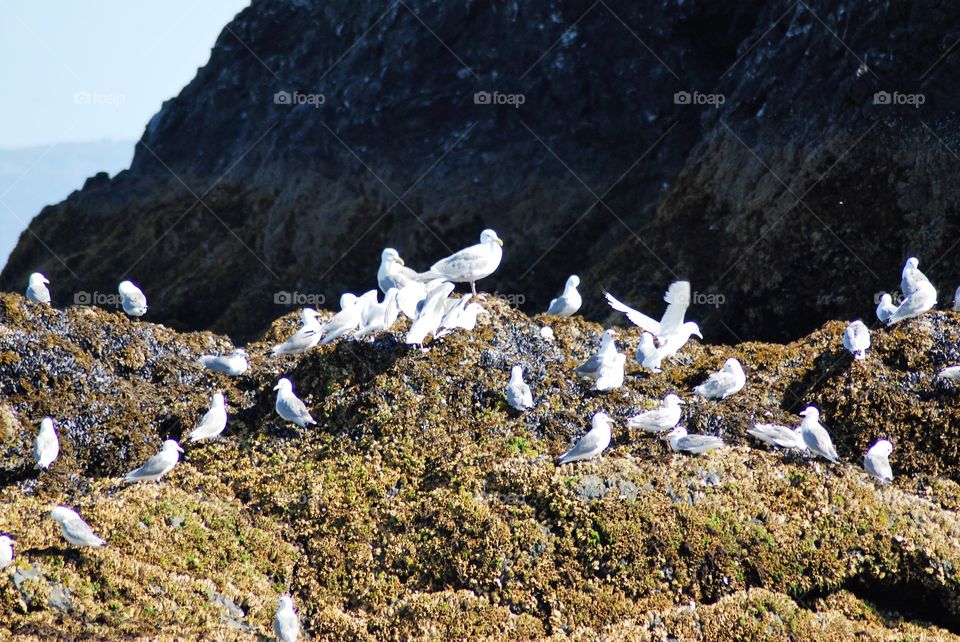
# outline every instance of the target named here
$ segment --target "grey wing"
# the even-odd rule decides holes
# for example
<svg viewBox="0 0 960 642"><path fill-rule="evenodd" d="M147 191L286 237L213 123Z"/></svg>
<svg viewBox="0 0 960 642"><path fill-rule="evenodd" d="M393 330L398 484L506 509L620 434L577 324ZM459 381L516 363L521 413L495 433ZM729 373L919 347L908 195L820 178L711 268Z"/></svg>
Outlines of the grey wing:
<svg viewBox="0 0 960 642"><path fill-rule="evenodd" d="M552 299L548 307L547 314L554 315L560 314L566 307L565 301L561 297L557 297L559 298Z"/></svg>
<svg viewBox="0 0 960 642"><path fill-rule="evenodd" d="M100 546L104 544L104 540L97 536L86 522L78 518L71 518L64 521L61 526L64 535L70 542L76 542L86 546Z"/></svg>
<svg viewBox="0 0 960 642"><path fill-rule="evenodd" d="M595 431L591 429L588 433L584 435L570 451L563 456L561 461L566 461L595 452L600 446L602 441L602 437L599 431Z"/></svg>
<svg viewBox="0 0 960 642"><path fill-rule="evenodd" d="M732 387L733 381L733 376L725 372L718 372L711 375L705 383L697 387L696 391L703 396L710 398L721 397Z"/></svg>
<svg viewBox="0 0 960 642"><path fill-rule="evenodd" d="M50 295L48 290L45 286L41 285L39 288L28 287L28 294L33 298L38 301L45 303L50 303Z"/></svg>
<svg viewBox="0 0 960 642"><path fill-rule="evenodd" d="M724 446L724 442L720 438L706 435L688 435L678 440L678 448L695 454L699 454L714 449Z"/></svg>
<svg viewBox="0 0 960 642"><path fill-rule="evenodd" d="M136 308L147 308L147 301L145 295L140 290L127 293L125 296L131 307Z"/></svg>
<svg viewBox="0 0 960 642"><path fill-rule="evenodd" d="M575 371L578 376L590 378L596 374L601 364L602 360L600 356L595 354L589 358L586 362L577 367Z"/></svg>
<svg viewBox="0 0 960 642"><path fill-rule="evenodd" d="M609 304L612 308L625 314L630 321L636 325L656 335L661 332L661 324L654 319L628 306L617 299L609 293L605 291L604 295Z"/></svg>
<svg viewBox="0 0 960 642"><path fill-rule="evenodd" d="M890 465L887 457L872 455L866 455L864 462L864 468L870 474L886 482L892 481L893 477L892 469Z"/></svg>
<svg viewBox="0 0 960 642"><path fill-rule="evenodd" d="M759 440L771 445L782 447L791 447L796 444L795 434L792 429L786 426L771 424L756 424L753 429L748 429L747 432Z"/></svg>
<svg viewBox="0 0 960 642"><path fill-rule="evenodd" d="M838 457L829 435L824 428L820 427L817 429L809 430L803 433L805 443L810 450L833 462L838 462Z"/></svg>
<svg viewBox="0 0 960 642"><path fill-rule="evenodd" d="M929 308L929 297L924 289L918 289L905 300L901 304L894 313L889 320L900 320L909 318Z"/></svg>
<svg viewBox="0 0 960 642"><path fill-rule="evenodd" d="M457 276L471 273L476 267L482 265L487 259L485 249L481 244L463 249L448 257L439 261L432 266L430 272L432 273L455 277Z"/></svg>
<svg viewBox="0 0 960 642"><path fill-rule="evenodd" d="M302 400L292 394L290 397L283 396L277 402L279 413L285 418L290 417L304 420L309 416L309 412Z"/></svg>
<svg viewBox="0 0 960 642"><path fill-rule="evenodd" d="M664 299L668 304L660 323L660 330L657 334L665 335L674 333L683 324L686 311L689 306L691 298L691 292L690 283L686 281L678 281L670 285L664 297Z"/></svg>
<svg viewBox="0 0 960 642"><path fill-rule="evenodd" d="M134 480L156 476L164 473L169 465L169 462L164 453L158 453L150 458L140 467L128 473L125 478L127 480Z"/></svg>
<svg viewBox="0 0 960 642"><path fill-rule="evenodd" d="M228 358L223 356L204 355L200 357L200 362L207 368L215 372L226 373L229 369Z"/></svg>

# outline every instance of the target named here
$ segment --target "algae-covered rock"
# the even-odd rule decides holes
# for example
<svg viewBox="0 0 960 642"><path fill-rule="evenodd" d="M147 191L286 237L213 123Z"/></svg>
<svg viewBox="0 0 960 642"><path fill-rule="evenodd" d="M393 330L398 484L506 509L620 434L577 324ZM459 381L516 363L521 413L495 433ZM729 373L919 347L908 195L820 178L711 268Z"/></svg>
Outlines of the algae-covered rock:
<svg viewBox="0 0 960 642"><path fill-rule="evenodd" d="M248 346L252 368L234 379L202 370L199 354L232 350L229 339L206 333L184 334L94 308L48 309L10 293L0 296L0 531L15 537L17 558L0 579L0 637L260 640L269 635L278 594L292 593L305 631L313 640L500 639L954 639L960 628L960 495L956 424L959 389L934 377L939 368L959 362L960 315L941 311L876 332L865 361L855 361L841 348L842 323L832 322L792 344L689 345L656 376L630 362L624 387L601 395L571 372L596 346L602 327L578 319L530 318L492 297L474 333L457 332L423 351L403 344L400 333L317 348L301 356L269 358L268 347L296 327L296 312L277 321L260 341ZM818 405L845 464L835 465L765 450L745 434L754 421L793 423L806 404ZM670 391L688 400L683 419L690 431L720 433L731 446L698 458L673 454L662 440L625 427L628 416L658 403ZM214 391L225 393L230 419L222 439L189 445L180 464L159 483L124 486L119 476L143 462L167 438L182 439L200 419ZM615 421L612 446L597 460L558 467L555 459L588 429L592 413L604 409ZM56 503L74 507L108 543L102 550L67 546L45 512ZM689 393L731 355L743 362L749 380L743 391L724 401L706 401ZM274 414L272 387L280 376L289 376L319 425L297 430ZM895 483L882 487L859 468L865 447L881 436L893 440ZM63 452L46 473L33 469L32 443L42 416L56 420ZM507 406L503 391L514 363L522 363L536 406L521 415ZM620 333L620 348L633 352L640 334L635 327Z"/></svg>

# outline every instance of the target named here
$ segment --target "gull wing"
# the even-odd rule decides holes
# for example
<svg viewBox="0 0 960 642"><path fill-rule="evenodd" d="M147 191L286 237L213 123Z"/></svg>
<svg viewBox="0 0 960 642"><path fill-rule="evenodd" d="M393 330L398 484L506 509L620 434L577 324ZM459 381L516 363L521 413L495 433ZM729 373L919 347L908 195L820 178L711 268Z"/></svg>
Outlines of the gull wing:
<svg viewBox="0 0 960 642"><path fill-rule="evenodd" d="M102 546L105 542L95 534L89 525L81 519L76 517L71 517L61 522L61 529L66 539L72 543L79 543L85 546Z"/></svg>
<svg viewBox="0 0 960 642"><path fill-rule="evenodd" d="M658 336L661 331L661 324L654 319L628 306L617 299L610 293L604 292L605 297L612 308L625 314L630 321L636 325Z"/></svg>
<svg viewBox="0 0 960 642"><path fill-rule="evenodd" d="M668 304L660 323L660 330L656 334L661 336L671 334L677 331L684 322L685 314L691 300L691 290L689 281L678 281L671 284L665 294L664 299Z"/></svg>
<svg viewBox="0 0 960 642"><path fill-rule="evenodd" d="M476 267L485 265L489 258L486 249L481 243L461 250L446 258L439 261L432 266L427 274L458 278L463 275L472 273ZM424 278L425 274L419 277Z"/></svg>

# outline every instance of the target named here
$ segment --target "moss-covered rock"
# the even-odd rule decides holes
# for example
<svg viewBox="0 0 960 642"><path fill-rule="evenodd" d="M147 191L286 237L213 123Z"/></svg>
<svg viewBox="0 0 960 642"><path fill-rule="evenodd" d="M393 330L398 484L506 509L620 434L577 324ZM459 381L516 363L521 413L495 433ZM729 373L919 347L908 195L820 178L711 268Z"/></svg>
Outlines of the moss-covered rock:
<svg viewBox="0 0 960 642"><path fill-rule="evenodd" d="M306 631L316 639L728 639L951 639L960 628L960 534L956 420L959 390L933 376L942 367L960 362L960 315L941 311L874 334L874 348L857 363L839 345L843 324L834 322L791 344L690 345L657 376L630 365L624 387L602 395L572 376L572 368L593 349L603 328L579 319L529 318L494 298L475 332L453 334L424 352L403 345L399 334L317 348L303 356L267 358L267 348L296 327L295 313L281 319L249 350L252 368L236 379L203 371L196 361L200 353L231 350L230 340L207 333L183 334L90 307L54 310L29 304L17 294L0 294L0 530L16 538L17 561L0 580L0 636L17 633L27 639L77 636L256 640L269 633L278 594L292 592ZM835 466L760 449L744 432L756 421L792 422L805 404L819 404L845 465ZM625 418L656 403L669 391L686 397L685 420L691 431L720 432L732 446L698 458L672 454L661 440L626 428ZM163 439L189 434L217 390L224 391L231 419L221 440L188 446L183 462L159 483L124 487L118 477L154 453ZM557 467L554 458L585 432L596 410L606 410L616 422L611 448L595 461ZM721 403L696 399L688 393L730 355L742 360L749 379L744 391ZM56 502L73 506L109 544L98 550L69 548L45 513ZM274 415L272 386L288 375L320 424L299 431ZM859 466L865 447L881 436L894 441L895 484L879 487ZM31 449L40 418L56 418L63 452L47 473L33 470ZM537 407L521 415L506 406L503 391L512 364L523 363ZM621 334L623 348L633 351L639 334L633 328ZM542 338L542 325L553 327L555 340Z"/></svg>

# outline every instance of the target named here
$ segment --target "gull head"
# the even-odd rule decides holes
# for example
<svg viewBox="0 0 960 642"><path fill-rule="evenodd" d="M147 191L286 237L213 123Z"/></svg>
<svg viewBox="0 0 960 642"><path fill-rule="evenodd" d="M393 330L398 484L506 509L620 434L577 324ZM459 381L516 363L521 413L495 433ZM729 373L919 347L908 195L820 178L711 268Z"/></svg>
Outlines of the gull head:
<svg viewBox="0 0 960 642"><path fill-rule="evenodd" d="M121 295L125 295L137 292L140 290L132 281L126 280L121 282L118 286L118 291Z"/></svg>
<svg viewBox="0 0 960 642"><path fill-rule="evenodd" d="M612 428L613 423L609 416L603 411L598 411L593 417L591 421L593 429L594 428L605 425L609 428L613 429Z"/></svg>
<svg viewBox="0 0 960 642"><path fill-rule="evenodd" d="M184 452L176 440L170 439L166 439L163 443L161 450L164 451L169 451L174 450L180 453Z"/></svg>
<svg viewBox="0 0 960 642"><path fill-rule="evenodd" d="M30 274L29 281L29 286L38 286L43 284L47 284L50 282L42 273L37 272Z"/></svg>
<svg viewBox="0 0 960 642"><path fill-rule="evenodd" d="M739 361L735 358L728 358L725 362L723 366L723 371L733 374L739 374L743 373L743 368Z"/></svg>
<svg viewBox="0 0 960 642"><path fill-rule="evenodd" d="M576 275L572 275L567 279L566 286L574 288L580 286L580 278Z"/></svg>
<svg viewBox="0 0 960 642"><path fill-rule="evenodd" d="M664 406L669 408L676 407L680 405L685 405L681 398L675 394L671 393L663 399Z"/></svg>
<svg viewBox="0 0 960 642"><path fill-rule="evenodd" d="M917 269L919 264L919 260L915 257L911 257L906 260L905 268Z"/></svg>
<svg viewBox="0 0 960 642"><path fill-rule="evenodd" d="M890 294L885 292L881 294L880 303L888 305L892 304L892 298ZM960 293L960 288L958 288L958 293Z"/></svg>
<svg viewBox="0 0 960 642"><path fill-rule="evenodd" d="M246 349L239 348L235 349L232 356L236 357L237 356L244 356L244 358L247 354L245 350Z"/></svg>
<svg viewBox="0 0 960 642"><path fill-rule="evenodd" d="M44 417L41 422L41 431L54 431L54 420L50 417Z"/></svg>
<svg viewBox="0 0 960 642"><path fill-rule="evenodd" d="M292 391L293 386L291 381L287 378L281 378L273 389L274 391L288 392Z"/></svg>
<svg viewBox="0 0 960 642"><path fill-rule="evenodd" d="M813 421L818 421L820 416L820 411L816 407L812 406L807 406L800 414L800 415Z"/></svg>
<svg viewBox="0 0 960 642"><path fill-rule="evenodd" d="M8 536L6 535L2 535L4 536L0 536L0 544L4 544L11 545L15 544L15 541Z"/></svg>
<svg viewBox="0 0 960 642"><path fill-rule="evenodd" d="M61 524L68 519L73 518L78 518L79 516L76 512L69 508L64 506L55 506L50 513L50 517L56 522Z"/></svg>
<svg viewBox="0 0 960 642"><path fill-rule="evenodd" d="M481 233L480 240L481 244L491 243L495 243L503 247L503 241L500 239L495 231L491 229L486 229Z"/></svg>
<svg viewBox="0 0 960 642"><path fill-rule="evenodd" d="M358 298L355 294L348 292L345 293L340 296L340 307L342 311L353 305L357 302Z"/></svg>
<svg viewBox="0 0 960 642"><path fill-rule="evenodd" d="M223 394L219 392L212 394L212 404L215 406L224 406L225 402L225 399Z"/></svg>
<svg viewBox="0 0 960 642"><path fill-rule="evenodd" d="M888 440L884 439L879 439L868 451L872 453L887 457L892 453L893 447L892 443Z"/></svg>
<svg viewBox="0 0 960 642"><path fill-rule="evenodd" d="M523 367L519 364L513 366L511 372L511 380L515 380L518 381L522 380L523 374Z"/></svg>
<svg viewBox="0 0 960 642"><path fill-rule="evenodd" d="M686 429L683 425L678 425L668 432L662 435L661 439L668 441L686 436L688 434Z"/></svg>
<svg viewBox="0 0 960 642"><path fill-rule="evenodd" d="M396 249L391 248L387 248L382 251L381 258L382 263L397 263L402 266L404 263Z"/></svg>
<svg viewBox="0 0 960 642"><path fill-rule="evenodd" d="M702 340L703 338L698 324L692 321L688 321L683 324L683 328L692 336L693 334Z"/></svg>
<svg viewBox="0 0 960 642"><path fill-rule="evenodd" d="M293 601L291 596L287 595L284 595L279 598L279 604L281 609L288 608L292 610L293 608Z"/></svg>

